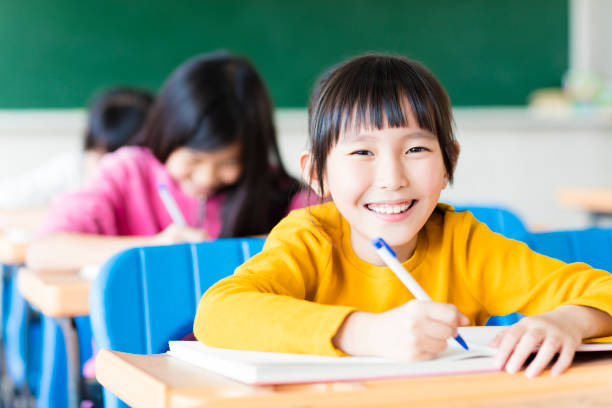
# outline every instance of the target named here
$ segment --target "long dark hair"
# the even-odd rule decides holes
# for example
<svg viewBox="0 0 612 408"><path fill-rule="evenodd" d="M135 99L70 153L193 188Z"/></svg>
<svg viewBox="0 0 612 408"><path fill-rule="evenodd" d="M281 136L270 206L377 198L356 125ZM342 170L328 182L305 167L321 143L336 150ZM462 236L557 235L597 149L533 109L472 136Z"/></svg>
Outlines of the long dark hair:
<svg viewBox="0 0 612 408"><path fill-rule="evenodd" d="M238 141L241 145L242 173L237 183L222 190L228 195L223 208L221 237L243 236L267 233L286 213L291 199L299 188L299 183L288 175L282 164L276 140L271 100L264 84L254 67L246 58L222 52L193 57L177 68L162 87L141 134L140 144L149 147L160 162L164 163L175 149L183 147L201 151L209 151L226 147Z"/></svg>
<svg viewBox="0 0 612 408"><path fill-rule="evenodd" d="M119 87L102 92L95 97L90 105L88 116L88 123L84 143L84 150L100 149L106 152L112 152L125 145L131 144L144 123L148 113L153 103L154 97L150 92L128 87Z"/></svg>
<svg viewBox="0 0 612 408"><path fill-rule="evenodd" d="M386 126L393 127L400 127L409 125L405 102L408 102L420 127L428 130L437 136L442 152L443 159L449 182L453 181L453 174L459 151L453 131L453 120L450 100L444 88L430 71L418 62L404 57L378 54L368 54L351 59L332 68L320 77L312 94L309 105L309 145L313 158L311 177L315 174L319 181L319 190L324 194L323 176L328 154L339 138L342 131L361 127L381 129Z"/></svg>

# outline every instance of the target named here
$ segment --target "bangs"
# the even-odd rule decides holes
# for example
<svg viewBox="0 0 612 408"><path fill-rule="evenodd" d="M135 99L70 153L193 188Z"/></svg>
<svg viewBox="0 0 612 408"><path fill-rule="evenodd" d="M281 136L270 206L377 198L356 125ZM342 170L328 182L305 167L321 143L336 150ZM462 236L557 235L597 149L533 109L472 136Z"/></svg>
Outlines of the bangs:
<svg viewBox="0 0 612 408"><path fill-rule="evenodd" d="M436 135L442 126L443 116L434 97L438 93L421 73L408 64L399 64L394 60L380 58L357 64L348 64L338 71L333 71L325 81L327 88L318 95L318 101L313 101L317 109L311 113L311 137L315 137L329 149L337 143L341 134L361 129L372 130L376 129L404 127L416 125ZM416 123L410 123L413 117Z"/></svg>
<svg viewBox="0 0 612 408"><path fill-rule="evenodd" d="M238 141L243 141L244 137L244 116L237 107L238 103L235 100L218 100L211 104L208 108L204 107L205 114L201 116L200 120L195 129L190 129L188 138L186 141L185 146L194 150L207 151L214 151L228 146Z"/></svg>

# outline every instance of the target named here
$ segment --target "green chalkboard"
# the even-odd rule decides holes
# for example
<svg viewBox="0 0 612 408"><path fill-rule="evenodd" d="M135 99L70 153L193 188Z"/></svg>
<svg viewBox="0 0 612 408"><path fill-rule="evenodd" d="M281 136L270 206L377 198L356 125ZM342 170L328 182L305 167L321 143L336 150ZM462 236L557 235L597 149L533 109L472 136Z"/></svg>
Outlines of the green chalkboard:
<svg viewBox="0 0 612 408"><path fill-rule="evenodd" d="M348 57L370 51L390 52L408 55L425 63L441 80L448 90L454 105L522 105L532 89L560 85L568 60L568 0L522 0L504 1L482 0L321 0L299 1L275 0L184 0L172 1L150 0L0 0L0 108L69 108L83 106L96 90L117 84L129 84L157 90L171 70L185 59L198 53L224 49L246 55L252 59L269 85L276 105L282 107L303 107L316 77L327 67Z"/></svg>

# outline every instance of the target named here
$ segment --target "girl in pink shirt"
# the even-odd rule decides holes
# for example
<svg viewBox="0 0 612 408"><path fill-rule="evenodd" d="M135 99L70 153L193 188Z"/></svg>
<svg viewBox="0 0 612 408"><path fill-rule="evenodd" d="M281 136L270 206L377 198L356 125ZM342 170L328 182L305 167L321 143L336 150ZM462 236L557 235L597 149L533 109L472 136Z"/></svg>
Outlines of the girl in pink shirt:
<svg viewBox="0 0 612 408"><path fill-rule="evenodd" d="M305 194L299 192L299 183L288 175L282 165L276 141L272 115L272 104L263 82L249 61L223 52L193 57L177 68L164 85L153 106L138 139L138 144L149 147L125 147L103 158L99 170L84 189L60 197L54 203L38 240L30 246L26 264L35 269L77 269L89 264L101 264L116 252L135 246L157 245L208 239L266 234L289 210L306 205ZM158 193L160 183L167 187L177 204L187 225L174 224Z"/></svg>

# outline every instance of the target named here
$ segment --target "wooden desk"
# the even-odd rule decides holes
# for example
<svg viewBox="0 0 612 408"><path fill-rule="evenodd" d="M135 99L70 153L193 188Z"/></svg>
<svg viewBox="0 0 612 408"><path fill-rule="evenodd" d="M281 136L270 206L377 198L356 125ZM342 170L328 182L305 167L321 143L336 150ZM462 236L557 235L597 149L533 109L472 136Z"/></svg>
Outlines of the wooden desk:
<svg viewBox="0 0 612 408"><path fill-rule="evenodd" d="M26 268L21 268L17 275L19 291L29 303L46 315L54 319L61 329L64 339L66 350L68 373L68 404L70 408L78 408L81 399L80 390L81 372L78 337L73 317L89 314L89 289L92 281L83 277L74 271L57 272L33 271ZM47 367L43 366L43 370Z"/></svg>
<svg viewBox="0 0 612 408"><path fill-rule="evenodd" d="M612 216L612 188L592 188L590 189L565 189L560 191L558 195L559 201L566 206L575 208L589 212L592 221L595 225L602 218Z"/></svg>
<svg viewBox="0 0 612 408"><path fill-rule="evenodd" d="M21 268L18 274L18 284L19 290L26 300L46 315L54 317L71 317L89 314L89 290L91 281L79 275L78 273L69 271L61 272L32 271L26 268Z"/></svg>
<svg viewBox="0 0 612 408"><path fill-rule="evenodd" d="M517 406L526 407L586 408L610 406L612 402L612 353L600 354L594 359L596 353L582 354L572 368L562 376L552 377L547 373L533 379L526 379L523 373L512 375L503 372L457 376L431 377L360 382L274 386L249 386L207 371L164 354L146 356L105 350L101 350L96 359L96 376L100 383L133 407L185 408L198 407L282 408L291 407L327 408L334 407L412 407L417 406L436 407L449 406L465 408L472 407L508 408Z"/></svg>
<svg viewBox="0 0 612 408"><path fill-rule="evenodd" d="M13 241L8 239L2 234L0 234L0 263L4 264L19 265L24 263L25 259L26 252L27 246L27 242L17 241Z"/></svg>

